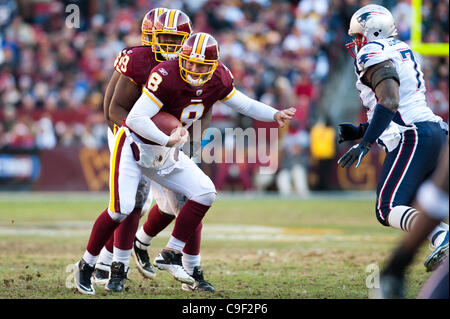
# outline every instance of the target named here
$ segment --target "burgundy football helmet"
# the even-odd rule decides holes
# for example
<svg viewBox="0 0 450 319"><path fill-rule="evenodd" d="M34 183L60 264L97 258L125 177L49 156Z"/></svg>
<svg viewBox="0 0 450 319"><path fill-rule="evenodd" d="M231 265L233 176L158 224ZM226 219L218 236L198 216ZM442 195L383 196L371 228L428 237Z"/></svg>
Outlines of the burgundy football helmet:
<svg viewBox="0 0 450 319"><path fill-rule="evenodd" d="M191 34L193 29L190 18L183 12L177 9L172 9L160 15L154 24L153 39L153 50L157 61L162 62L168 60L176 59L181 51L182 46L184 42Z"/></svg>
<svg viewBox="0 0 450 319"><path fill-rule="evenodd" d="M165 12L170 10L166 8L156 8L151 10L145 15L141 25L141 41L142 45L150 46L154 43L152 43L153 39L153 32L155 23L158 17L164 13Z"/></svg>
<svg viewBox="0 0 450 319"><path fill-rule="evenodd" d="M217 42L214 37L206 33L195 33L188 38L184 43L179 58L180 73L183 80L193 86L200 86L207 82L212 76L218 65L219 55L219 47Z"/></svg>

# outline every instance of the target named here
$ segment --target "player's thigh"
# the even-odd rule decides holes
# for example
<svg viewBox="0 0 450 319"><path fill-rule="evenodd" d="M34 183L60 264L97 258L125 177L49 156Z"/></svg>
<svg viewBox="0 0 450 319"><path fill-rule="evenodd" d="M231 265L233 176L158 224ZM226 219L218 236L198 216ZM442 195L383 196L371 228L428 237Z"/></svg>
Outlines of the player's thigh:
<svg viewBox="0 0 450 319"><path fill-rule="evenodd" d="M191 199L205 194L216 193L215 186L209 177L190 159L183 153L180 152L180 160L183 163L169 173L164 175L160 175L156 172L150 169L144 171L147 176L154 181L164 187L176 193L184 194L189 199Z"/></svg>
<svg viewBox="0 0 450 319"><path fill-rule="evenodd" d="M141 179L142 173L133 156L129 141L126 136L123 130L119 130L116 137L110 163L110 200L109 209L111 212L115 212L123 214L129 214L134 209L138 185Z"/></svg>
<svg viewBox="0 0 450 319"><path fill-rule="evenodd" d="M427 127L416 130L411 130L404 132L402 141L396 150L387 154L382 170L380 182L377 189L377 194L382 203L392 206L401 205L409 205L413 199L418 188L421 183L430 176L436 167L439 154L442 144L443 136L438 126L434 127Z"/></svg>
<svg viewBox="0 0 450 319"><path fill-rule="evenodd" d="M159 210L165 213L170 215L177 216L183 204L178 200L179 195L178 195L173 191L162 186L156 182L152 181L151 187L151 191L154 197L155 201L158 206Z"/></svg>

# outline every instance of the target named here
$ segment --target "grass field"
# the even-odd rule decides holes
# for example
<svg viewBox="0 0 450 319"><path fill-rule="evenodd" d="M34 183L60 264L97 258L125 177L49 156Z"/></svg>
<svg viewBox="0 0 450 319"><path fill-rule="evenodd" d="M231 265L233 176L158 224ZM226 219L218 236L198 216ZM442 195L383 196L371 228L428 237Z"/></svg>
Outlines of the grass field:
<svg viewBox="0 0 450 319"><path fill-rule="evenodd" d="M381 268L403 233L380 225L375 217L373 199L346 199L321 197L304 200L268 198L219 198L204 219L202 250L202 265L207 280L215 285L217 292L212 295L185 292L180 289L180 284L167 273L160 271L154 280L145 279L137 272L133 259L130 263L130 280L123 294L110 294L98 285L96 296L84 296L66 287L66 281L70 282L70 266L82 257L94 219L105 207L106 195L85 196L79 195L66 196L50 194L37 196L25 193L0 196L0 298L190 298L253 298L295 299L316 298L343 299L368 298L367 277L366 267L374 263ZM421 263L429 252L428 247L423 246L408 273L409 283L408 297L413 298L429 275ZM166 243L173 224L151 243L150 252L152 259Z"/></svg>

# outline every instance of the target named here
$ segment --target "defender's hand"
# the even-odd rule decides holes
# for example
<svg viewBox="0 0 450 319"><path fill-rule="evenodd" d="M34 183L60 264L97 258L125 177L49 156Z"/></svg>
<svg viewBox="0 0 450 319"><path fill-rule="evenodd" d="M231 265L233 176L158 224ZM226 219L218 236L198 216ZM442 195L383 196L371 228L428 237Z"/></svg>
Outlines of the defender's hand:
<svg viewBox="0 0 450 319"><path fill-rule="evenodd" d="M184 144L187 140L188 138L188 134L187 130L182 127L178 127L173 131L169 137L169 140L167 144L166 145L167 147L171 147L176 145L179 144L180 146Z"/></svg>
<svg viewBox="0 0 450 319"><path fill-rule="evenodd" d="M358 162L357 163L355 167L358 167L363 157L369 152L370 148L370 144L366 142L362 141L361 143L355 145L340 158L337 163L342 165L340 166L343 167L350 168L353 164L356 160Z"/></svg>
<svg viewBox="0 0 450 319"><path fill-rule="evenodd" d="M362 138L369 124L367 123L362 123L358 126L354 125L350 123L340 123L342 124L338 124L338 136L339 138L338 143L341 143L345 141L356 140Z"/></svg>
<svg viewBox="0 0 450 319"><path fill-rule="evenodd" d="M280 111L276 112L274 116L274 119L277 123L280 128L283 128L286 122L292 118L295 114L296 113L296 109L294 107L290 107L290 108Z"/></svg>

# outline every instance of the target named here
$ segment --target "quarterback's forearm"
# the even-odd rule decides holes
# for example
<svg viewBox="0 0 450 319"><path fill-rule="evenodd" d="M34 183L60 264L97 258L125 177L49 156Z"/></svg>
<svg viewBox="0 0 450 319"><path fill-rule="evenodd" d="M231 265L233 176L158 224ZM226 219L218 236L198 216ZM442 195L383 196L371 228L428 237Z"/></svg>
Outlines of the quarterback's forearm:
<svg viewBox="0 0 450 319"><path fill-rule="evenodd" d="M137 100L126 119L126 125L136 133L144 138L155 142L161 145L165 145L169 142L169 137L160 130L154 123L154 122L150 119L160 111L160 107L154 102L144 93L142 93L141 97Z"/></svg>
<svg viewBox="0 0 450 319"><path fill-rule="evenodd" d="M236 90L234 94L228 99L222 102L226 105L238 112L257 120L266 122L270 122L274 121L274 115L279 111L274 108L270 106L250 98L241 92Z"/></svg>

